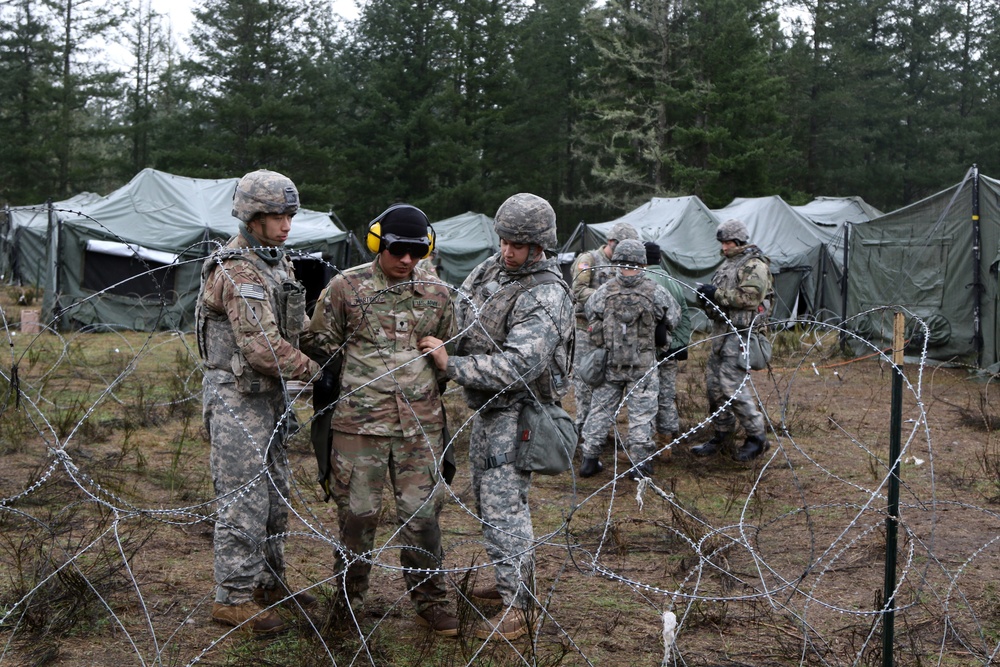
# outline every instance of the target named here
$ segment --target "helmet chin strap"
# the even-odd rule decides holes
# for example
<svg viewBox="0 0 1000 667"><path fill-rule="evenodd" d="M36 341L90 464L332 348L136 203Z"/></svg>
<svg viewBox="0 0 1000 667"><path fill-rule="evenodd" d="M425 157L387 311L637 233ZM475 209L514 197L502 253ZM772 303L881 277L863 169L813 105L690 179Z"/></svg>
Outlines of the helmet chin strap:
<svg viewBox="0 0 1000 667"><path fill-rule="evenodd" d="M241 235L250 245L253 252L269 265L274 266L278 264L285 255L285 251L283 247L266 246L257 239L246 223L240 223L240 229Z"/></svg>

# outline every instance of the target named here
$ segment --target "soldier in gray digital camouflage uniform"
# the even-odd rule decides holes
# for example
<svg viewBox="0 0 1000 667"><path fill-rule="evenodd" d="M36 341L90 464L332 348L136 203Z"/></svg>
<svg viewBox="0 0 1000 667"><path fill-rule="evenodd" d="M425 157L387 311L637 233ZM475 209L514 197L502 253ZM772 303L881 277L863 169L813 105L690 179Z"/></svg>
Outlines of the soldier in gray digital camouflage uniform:
<svg viewBox="0 0 1000 667"><path fill-rule="evenodd" d="M442 461L444 414L441 396L446 379L418 348L418 341L428 335L449 340L455 333L455 317L449 288L417 263L432 252L432 238L428 217L414 205L396 204L385 211L369 225L370 247L378 251L375 260L352 268L333 278L318 300L309 331L303 338L303 349L320 361L343 352L339 399L331 417L332 444L329 488L338 507L341 548L336 551L335 572L343 574L347 603L357 612L368 590L374 542L382 505L382 494L387 472L395 500L400 564L419 622L443 637L458 635L458 619L447 610L446 581L440 570L443 557L439 516L443 499L440 470Z"/></svg>
<svg viewBox="0 0 1000 667"><path fill-rule="evenodd" d="M628 407L629 425L626 448L632 464L628 474L633 479L652 475L653 423L657 413L659 384L656 366L656 349L668 349L670 341L670 332L680 320L680 306L668 292L643 274L646 261L646 248L639 240L623 240L617 244L612 259L617 266L617 275L596 290L586 303L591 343L607 350L604 383L594 388L592 408L583 429L583 459L580 470L580 477L591 477L604 468L599 458L606 435L614 420L623 397Z"/></svg>
<svg viewBox="0 0 1000 667"><path fill-rule="evenodd" d="M572 280L572 291L575 304L576 322L574 363L579 363L588 352L592 350L593 346L587 333L588 323L585 311L585 305L593 293L614 275L614 266L611 261L615 247L623 240L638 239L638 233L631 224L620 222L613 225L607 243L597 249L581 253L574 262ZM589 413L592 400L592 388L575 372L573 379L575 406L575 421L578 433L582 436L583 426Z"/></svg>
<svg viewBox="0 0 1000 667"><path fill-rule="evenodd" d="M475 586L472 597L505 605L503 610L476 625L476 637L514 639L528 631L534 621L534 539L528 502L531 474L514 467L519 417L523 401L556 402L567 392L574 330L573 301L558 269L554 251L557 243L555 213L547 201L533 194L521 193L508 198L497 211L494 227L501 241L500 253L478 265L464 282L457 308L461 334L455 356L449 356L439 339L428 336L420 346L450 378L464 387L467 403L476 411L470 437L470 458L474 491L481 518L486 551L496 572L496 585Z"/></svg>
<svg viewBox="0 0 1000 667"><path fill-rule="evenodd" d="M241 221L239 234L205 261L196 312L197 339L204 366L203 387L204 421L211 440L211 471L218 504L214 540L214 571L217 591L211 617L218 622L268 634L286 629L285 621L268 606L278 602L303 608L317 600L306 590L293 594L286 588L284 550L287 528L288 471L284 441L295 420L284 388L284 380L310 381L320 368L298 349L298 337L307 325L304 288L296 281L292 265L283 248L299 205L298 192L290 179L275 172L261 170L249 173L240 180L234 194L233 215Z"/></svg>
<svg viewBox="0 0 1000 667"><path fill-rule="evenodd" d="M676 382L680 361L685 361L688 356L687 348L689 344L692 330L691 314L685 298L684 289L679 281L670 278L663 270L660 264L662 253L660 246L656 242L648 241L644 243L647 254L647 265L646 276L666 289L679 305L681 314L679 322L670 333L670 346L665 351L658 349L657 353L659 376L658 408L655 423L655 431L658 448L663 449L662 458L669 458L670 450L665 448L669 443L677 438L680 426L676 400Z"/></svg>
<svg viewBox="0 0 1000 667"><path fill-rule="evenodd" d="M755 330L765 327L773 289L768 260L757 246L750 244L748 231L742 220L730 219L719 225L716 235L725 260L715 273L711 284L698 285L698 293L709 302L706 312L713 321L711 350L706 368L706 384L710 411L714 412L732 397L732 402L714 418L715 433L712 439L691 449L696 456L712 456L731 439L738 419L746 434L745 442L732 457L743 463L762 455L769 447L766 437L766 426L753 394L744 382L747 374L745 358L741 358L741 338L745 341L752 326Z"/></svg>

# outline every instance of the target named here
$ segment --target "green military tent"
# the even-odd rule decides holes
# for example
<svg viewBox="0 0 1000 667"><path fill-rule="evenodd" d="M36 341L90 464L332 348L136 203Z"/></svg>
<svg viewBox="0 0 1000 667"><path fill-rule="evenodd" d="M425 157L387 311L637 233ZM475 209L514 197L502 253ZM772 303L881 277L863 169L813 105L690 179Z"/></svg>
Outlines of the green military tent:
<svg viewBox="0 0 1000 667"><path fill-rule="evenodd" d="M900 306L906 313L923 319L930 329L927 337L909 321L907 352L918 354L926 338L929 359L974 365L985 369L1000 362L997 271L1000 260L1000 181L980 175L974 166L960 183L927 198L866 223L849 227L847 274L847 326L879 346L890 347L892 338L892 315L884 306Z"/></svg>
<svg viewBox="0 0 1000 667"><path fill-rule="evenodd" d="M15 259L22 281L44 287L43 319L64 326L87 327L104 326L148 331L160 329L189 329L192 325L203 259L238 231L238 221L231 216L233 192L239 179L195 179L145 168L126 185L104 197L52 205L52 211L15 230ZM347 245L347 233L337 227L326 213L300 209L294 219L287 245L303 263L342 263Z"/></svg>
<svg viewBox="0 0 1000 667"><path fill-rule="evenodd" d="M493 219L487 215L471 211L431 223L435 233L435 246L437 250L438 274L441 279L450 284L459 286L477 265L497 252L499 248L499 238L494 229Z"/></svg>

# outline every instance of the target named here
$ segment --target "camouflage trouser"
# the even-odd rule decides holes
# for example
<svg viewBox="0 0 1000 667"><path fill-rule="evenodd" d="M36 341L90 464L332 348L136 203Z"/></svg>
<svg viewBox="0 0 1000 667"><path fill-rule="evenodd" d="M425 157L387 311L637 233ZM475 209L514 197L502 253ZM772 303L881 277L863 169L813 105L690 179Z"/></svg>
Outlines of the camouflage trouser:
<svg viewBox="0 0 1000 667"><path fill-rule="evenodd" d="M501 456L515 449L520 406L516 405L505 409L478 413L474 416L470 440L470 460L475 497L482 524L486 553L495 567L497 587L505 605L527 610L532 605L534 590L534 539L528 497L532 474L519 471L511 462L486 470L486 459L492 456Z"/></svg>
<svg viewBox="0 0 1000 667"><path fill-rule="evenodd" d="M635 381L607 381L593 390L592 409L583 429L582 455L586 458L599 457L609 429L616 421L623 397L628 408L629 430L626 441L626 448L633 462L637 463L655 451L652 439L652 424L657 412L657 401L659 381L657 372L649 372Z"/></svg>
<svg viewBox="0 0 1000 667"><path fill-rule="evenodd" d="M218 506L214 537L214 575L217 585L216 602L238 604L251 599L254 588L272 588L284 579L284 550L288 521L288 473L286 453L275 428L286 408L282 391L253 394L240 394L233 383L213 382L206 371L203 387L203 415L211 443L210 465Z"/></svg>
<svg viewBox="0 0 1000 667"><path fill-rule="evenodd" d="M582 428L589 414L592 397L592 388L579 377L579 373L574 372L573 377L575 408L575 415L574 419L578 433L582 433ZM588 332L584 329L576 328L575 333L574 366L574 371L585 354L594 348Z"/></svg>
<svg viewBox="0 0 1000 667"><path fill-rule="evenodd" d="M679 431L679 418L676 403L676 381L678 370L678 362L675 357L659 362L658 373L659 377L658 408L656 419L656 433L670 435Z"/></svg>
<svg viewBox="0 0 1000 667"><path fill-rule="evenodd" d="M727 435L735 430L737 418L748 436L765 436L766 432L764 419L757 407L757 401L751 389L748 381L737 391L747 374L744 363L740 359L740 342L737 334L730 333L713 341L712 349L706 365L706 385L710 411L714 412L732 396L734 401L714 419L717 434Z"/></svg>
<svg viewBox="0 0 1000 667"><path fill-rule="evenodd" d="M347 568L344 582L349 603L354 608L362 603L367 592L372 564L379 554L372 552L381 509L383 485L388 471L395 498L398 542L392 546L399 548L399 558L410 597L419 614L431 606L446 603L445 577L439 572L443 556L439 516L443 501L438 485L437 460L442 451L441 432L414 438L370 436L333 431L332 436L331 469L333 497L338 507L340 537L344 550L338 549L335 554L335 572L339 575Z"/></svg>

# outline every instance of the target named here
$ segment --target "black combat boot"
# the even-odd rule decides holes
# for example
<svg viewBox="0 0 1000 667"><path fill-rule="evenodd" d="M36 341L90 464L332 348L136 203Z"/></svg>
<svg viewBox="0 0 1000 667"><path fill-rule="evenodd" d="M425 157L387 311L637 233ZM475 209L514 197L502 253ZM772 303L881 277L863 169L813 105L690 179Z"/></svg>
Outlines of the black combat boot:
<svg viewBox="0 0 1000 667"><path fill-rule="evenodd" d="M588 458L585 457L581 465L579 472L580 477L587 478L595 475L603 470L603 466L598 457Z"/></svg>
<svg viewBox="0 0 1000 667"><path fill-rule="evenodd" d="M747 462L756 458L769 449L769 444L764 436L748 436L745 442L733 455L733 459L739 462Z"/></svg>
<svg viewBox="0 0 1000 667"><path fill-rule="evenodd" d="M695 446L690 449L691 453L697 456L706 457L716 454L724 443L728 434L723 434L717 432L712 439L700 445Z"/></svg>

